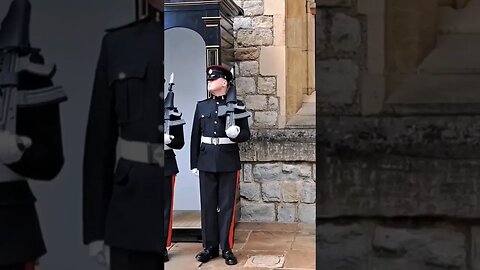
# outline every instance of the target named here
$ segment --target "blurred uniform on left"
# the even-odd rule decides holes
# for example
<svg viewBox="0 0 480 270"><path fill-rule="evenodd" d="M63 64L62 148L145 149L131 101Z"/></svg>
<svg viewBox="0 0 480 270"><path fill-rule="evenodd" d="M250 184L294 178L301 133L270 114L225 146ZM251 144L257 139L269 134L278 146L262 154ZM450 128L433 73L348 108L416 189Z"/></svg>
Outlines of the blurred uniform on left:
<svg viewBox="0 0 480 270"><path fill-rule="evenodd" d="M29 0L14 0L11 4L8 12L1 25L0 32L0 186L0 270L17 270L34 269L35 261L47 252L41 230L35 206L36 199L29 186L27 179L38 180L51 180L59 174L64 162L59 107L59 103L66 100L65 93L61 87L54 86L51 79L55 72L55 66L45 64L39 49L30 47L29 36L30 6Z"/></svg>

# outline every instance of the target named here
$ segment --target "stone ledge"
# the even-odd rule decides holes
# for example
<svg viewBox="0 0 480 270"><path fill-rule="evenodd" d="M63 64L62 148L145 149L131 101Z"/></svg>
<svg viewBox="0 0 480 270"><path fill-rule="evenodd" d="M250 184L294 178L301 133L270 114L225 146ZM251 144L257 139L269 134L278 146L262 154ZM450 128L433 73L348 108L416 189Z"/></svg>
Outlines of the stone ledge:
<svg viewBox="0 0 480 270"><path fill-rule="evenodd" d="M411 157L461 159L480 158L480 116L428 116L394 117L317 117L319 137L318 141L321 151L328 155L343 158L365 155L369 157L380 154L389 155L399 155Z"/></svg>
<svg viewBox="0 0 480 270"><path fill-rule="evenodd" d="M315 146L316 144L315 138L316 134L315 129L251 129L251 139L247 142L239 144L241 151L241 157L242 161L258 161L262 162L267 161L287 161L291 162L300 161L315 162L316 158Z"/></svg>

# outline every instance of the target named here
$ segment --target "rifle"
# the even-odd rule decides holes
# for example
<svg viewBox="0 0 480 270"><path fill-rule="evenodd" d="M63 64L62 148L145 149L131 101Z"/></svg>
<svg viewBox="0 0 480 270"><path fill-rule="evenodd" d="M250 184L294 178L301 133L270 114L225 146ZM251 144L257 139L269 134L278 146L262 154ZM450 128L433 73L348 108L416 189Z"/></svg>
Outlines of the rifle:
<svg viewBox="0 0 480 270"><path fill-rule="evenodd" d="M236 93L235 77L233 67L231 70L233 77L230 83L230 87L226 95L226 105L219 106L218 111L218 116L222 116L226 115L226 123L225 130L226 130L230 127L235 125L235 115L234 113L237 102Z"/></svg>
<svg viewBox="0 0 480 270"><path fill-rule="evenodd" d="M55 65L44 65L32 63L29 59L31 54L39 52L41 50L30 47L29 36L29 27L31 6L28 0L14 0L11 4L8 12L0 27L0 131L9 131L13 134L16 134L16 115L17 105L22 105L21 99L22 95L18 94L19 78L19 73L25 71L34 74L42 76L52 77L55 72ZM58 98L62 98L63 92L59 92L57 87L53 87L48 89L41 89L31 94L26 94L22 96L25 100L24 105L30 105L38 102L49 101ZM35 101L35 93L40 100ZM42 97L42 93L47 94Z"/></svg>
<svg viewBox="0 0 480 270"><path fill-rule="evenodd" d="M172 73L170 77L170 78L167 95L165 99L164 110L164 134L165 134L169 135L170 131L170 116L172 115L174 108L175 110L174 103L174 95L173 91L174 79L174 73Z"/></svg>

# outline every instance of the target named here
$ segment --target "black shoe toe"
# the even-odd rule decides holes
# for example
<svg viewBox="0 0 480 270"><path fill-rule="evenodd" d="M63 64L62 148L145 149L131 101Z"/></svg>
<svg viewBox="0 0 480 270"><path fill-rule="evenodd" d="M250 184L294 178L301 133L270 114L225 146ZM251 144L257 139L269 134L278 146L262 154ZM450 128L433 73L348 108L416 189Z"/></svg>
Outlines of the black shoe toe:
<svg viewBox="0 0 480 270"><path fill-rule="evenodd" d="M237 263L237 259L231 250L225 250L227 251L222 251L222 256L225 260L225 263L228 265L236 265Z"/></svg>

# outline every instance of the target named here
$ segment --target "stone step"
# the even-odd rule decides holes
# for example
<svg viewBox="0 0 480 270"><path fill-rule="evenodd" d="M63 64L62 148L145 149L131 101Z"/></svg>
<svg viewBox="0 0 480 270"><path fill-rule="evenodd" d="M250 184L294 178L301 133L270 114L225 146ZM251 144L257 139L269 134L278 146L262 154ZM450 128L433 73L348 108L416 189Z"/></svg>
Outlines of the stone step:
<svg viewBox="0 0 480 270"><path fill-rule="evenodd" d="M307 102L311 103L311 102L315 103L316 101L316 91L313 92L309 95L305 95L303 99L303 102Z"/></svg>
<svg viewBox="0 0 480 270"><path fill-rule="evenodd" d="M480 55L478 51L480 47L480 33L478 34L454 34L440 35L436 46L433 50L424 60L418 69L419 73L438 74L480 74Z"/></svg>
<svg viewBox="0 0 480 270"><path fill-rule="evenodd" d="M314 115L298 115L298 114L294 116L287 122L287 126L290 128L311 128L316 125L316 116Z"/></svg>
<svg viewBox="0 0 480 270"><path fill-rule="evenodd" d="M302 107L300 109L296 114L297 115L315 115L316 111L316 103L308 102L310 103L303 103Z"/></svg>
<svg viewBox="0 0 480 270"><path fill-rule="evenodd" d="M470 0L466 7L462 9L456 10L450 7L445 7L439 8L439 31L442 33L480 33L480 0Z"/></svg>
<svg viewBox="0 0 480 270"><path fill-rule="evenodd" d="M391 84L391 94L387 97L386 104L465 104L480 103L480 76L471 74L455 75L442 75L420 74L412 75L401 75L390 78Z"/></svg>

